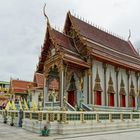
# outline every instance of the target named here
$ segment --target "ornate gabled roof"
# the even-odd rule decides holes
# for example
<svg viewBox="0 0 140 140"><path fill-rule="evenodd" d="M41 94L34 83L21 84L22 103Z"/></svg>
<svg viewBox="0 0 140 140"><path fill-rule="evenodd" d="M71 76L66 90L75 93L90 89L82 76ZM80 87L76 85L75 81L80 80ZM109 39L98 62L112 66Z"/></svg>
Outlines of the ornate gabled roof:
<svg viewBox="0 0 140 140"><path fill-rule="evenodd" d="M101 91L102 92L103 91L101 87L99 74L98 71L98 67L97 69L95 82L94 91Z"/></svg>
<svg viewBox="0 0 140 140"><path fill-rule="evenodd" d="M44 68L44 62L48 59L47 56L49 52L50 46L54 46L61 52L65 55L65 54L68 56L65 56L65 61L67 60L71 61L71 64L75 59L77 64L84 64L82 68L88 67L88 63L86 62L90 55L92 55L105 61L109 62L118 66L125 67L131 69L133 69L139 71L140 69L140 57L132 45L130 41L126 41L108 33L81 20L75 17L69 12L68 11L64 28L64 33L59 32L54 29L48 24L45 38L43 47L41 52L41 56L39 60L39 63L36 71L42 73ZM72 30L74 32L76 37L74 37L70 34ZM47 18L46 16L47 20L48 22L48 16Z"/></svg>
<svg viewBox="0 0 140 140"><path fill-rule="evenodd" d="M131 77L131 79L130 92L130 96L134 96L135 98L135 91L133 81Z"/></svg>
<svg viewBox="0 0 140 140"><path fill-rule="evenodd" d="M106 32L102 30L97 28L97 27L91 25L77 18L70 14L69 13L71 21L74 27L79 31L80 35L81 35L86 38L101 44L106 46L110 48L119 52L120 52L130 55L130 56L139 57L138 53L136 52L134 48L130 42L131 41L126 41L117 37Z"/></svg>
<svg viewBox="0 0 140 140"><path fill-rule="evenodd" d="M113 85L112 76L111 78L111 73L110 71L110 76L108 84L108 90L107 90L109 94L115 93Z"/></svg>
<svg viewBox="0 0 140 140"><path fill-rule="evenodd" d="M114 63L118 65L130 68L137 70L140 70L140 57L133 46L130 41L127 41L119 38L106 32L79 19L75 17L69 12L68 12L66 21L64 29L65 33L68 33L68 30L72 29L68 26L72 26L72 28L76 28L75 29L84 41L86 41L86 45L91 48L92 48L92 54L95 56L105 60L108 62Z"/></svg>
<svg viewBox="0 0 140 140"><path fill-rule="evenodd" d="M123 77L122 79L122 75L121 78L120 89L120 93L119 91L120 95L126 95L125 89L124 86L125 88Z"/></svg>
<svg viewBox="0 0 140 140"><path fill-rule="evenodd" d="M39 72L43 71L44 66L44 62L46 61L47 56L51 42L53 42L53 44L57 46L60 52L64 52L64 56L65 58L63 59L67 60L68 59L69 61L72 60L71 62L75 61L74 60L81 64L83 63L83 64L87 66L88 64L83 60L82 60L75 47L74 48L73 39L67 35L64 34L52 28L49 28L48 33L46 33L46 37L43 48L42 49L40 60L38 65L37 72ZM72 57L69 57L70 56Z"/></svg>

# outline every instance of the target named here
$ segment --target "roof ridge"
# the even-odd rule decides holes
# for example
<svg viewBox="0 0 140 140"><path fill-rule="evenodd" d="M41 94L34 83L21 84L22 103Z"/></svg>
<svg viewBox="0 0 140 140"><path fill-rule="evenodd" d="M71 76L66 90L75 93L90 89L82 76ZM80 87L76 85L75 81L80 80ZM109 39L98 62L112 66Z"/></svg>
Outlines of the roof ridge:
<svg viewBox="0 0 140 140"><path fill-rule="evenodd" d="M125 40L125 38L111 31L110 31L107 29L96 24L92 22L90 24L89 20L83 20L85 19L78 16L72 14L70 15L77 19L89 25L90 26L91 26L107 34L119 39L124 41L127 42L127 40Z"/></svg>
<svg viewBox="0 0 140 140"><path fill-rule="evenodd" d="M33 81L28 81L17 79L13 79L10 81L16 81L27 82L31 82Z"/></svg>

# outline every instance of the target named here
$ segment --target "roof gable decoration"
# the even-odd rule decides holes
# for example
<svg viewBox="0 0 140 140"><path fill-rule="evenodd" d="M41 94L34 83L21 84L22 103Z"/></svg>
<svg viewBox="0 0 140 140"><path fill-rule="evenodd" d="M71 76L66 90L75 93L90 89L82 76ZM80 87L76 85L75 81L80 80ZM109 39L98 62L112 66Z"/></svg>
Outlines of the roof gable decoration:
<svg viewBox="0 0 140 140"><path fill-rule="evenodd" d="M98 66L97 69L95 82L94 91L98 91L102 92L103 91L101 87L99 74L98 71Z"/></svg>
<svg viewBox="0 0 140 140"><path fill-rule="evenodd" d="M95 26L91 25L88 23L70 14L70 11L67 17L69 17L72 24L72 25L75 29L80 35L81 36L82 36L90 40L94 41L98 43L106 46L114 50L118 50L116 51L124 53L124 49L125 50L125 54L127 54L131 56L133 56L137 58L138 56L138 54L133 46L130 41L131 40L127 41L113 34L109 33L106 31L102 30L99 28ZM66 29L66 26L65 27Z"/></svg>
<svg viewBox="0 0 140 140"><path fill-rule="evenodd" d="M51 48L52 50L52 47L56 49L58 52L59 48L55 40L55 38L53 34L53 30L54 30L51 26L50 21L49 23L49 19L47 15L45 10L46 6L46 5L45 3L43 10L44 15L47 21L47 29L45 39L50 39L50 40L52 44L49 44L49 48L51 46L50 50ZM46 40L43 42L46 43ZM45 43L44 46L45 48ZM43 48L42 50L44 50Z"/></svg>
<svg viewBox="0 0 140 140"><path fill-rule="evenodd" d="M131 80L130 91L129 95L135 97L135 91L133 81L131 76Z"/></svg>
<svg viewBox="0 0 140 140"><path fill-rule="evenodd" d="M121 74L121 78L120 89L120 93L119 91L120 95L126 95L125 87L124 82L122 75Z"/></svg>
<svg viewBox="0 0 140 140"><path fill-rule="evenodd" d="M64 32L72 38L73 38L74 45L77 51L81 56L83 59L86 59L92 51L91 50L87 45L87 40L84 40L80 34L80 30L79 32L78 28L76 24L75 25L72 19L72 14L71 16L70 10L67 14L66 20L64 28ZM69 23L67 22L70 22L69 28L67 27Z"/></svg>
<svg viewBox="0 0 140 140"><path fill-rule="evenodd" d="M107 89L108 94L115 94L114 87L113 86L113 82L111 74L111 73L110 71L110 75L108 83L108 91Z"/></svg>

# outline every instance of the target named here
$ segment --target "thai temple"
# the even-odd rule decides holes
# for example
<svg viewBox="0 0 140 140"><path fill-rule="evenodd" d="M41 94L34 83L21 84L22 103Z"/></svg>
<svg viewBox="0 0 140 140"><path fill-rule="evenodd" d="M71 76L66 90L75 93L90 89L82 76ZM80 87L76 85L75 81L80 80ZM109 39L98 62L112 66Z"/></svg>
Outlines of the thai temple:
<svg viewBox="0 0 140 140"><path fill-rule="evenodd" d="M44 14L47 20L47 27L44 42L42 47L36 72L44 75L44 106L47 106L50 102L54 102L62 108L66 106L74 108L81 108L82 106L90 110L92 108L116 108L131 109L138 108L139 104L140 77L140 57L138 53L135 49L130 40L130 36L127 41L107 32L96 27L74 16L69 12L67 13L65 21L64 26L63 32L58 31L52 27L47 16L44 11Z"/></svg>
<svg viewBox="0 0 140 140"><path fill-rule="evenodd" d="M51 26L49 19L45 12L45 5L44 7L44 15L46 19L46 30L45 37L38 63L32 82L20 80L11 79L9 87L10 98L4 98L2 102L5 100L8 102L6 106L0 106L0 122L6 123L12 126L22 127L25 130L46 136L50 135L63 134L68 136L66 137L58 137L58 139L73 138L74 134L78 134L78 138L82 137L81 134L96 132L103 132L108 131L112 133L117 132L113 131L118 129L117 133L121 132L121 130L130 128L133 130L140 127L140 79L140 55L135 49L130 40L130 33L127 41L117 36L107 32L78 18L69 12L66 15L63 32L58 31ZM6 87L0 85L1 89ZM4 96L2 95L0 99Z"/></svg>

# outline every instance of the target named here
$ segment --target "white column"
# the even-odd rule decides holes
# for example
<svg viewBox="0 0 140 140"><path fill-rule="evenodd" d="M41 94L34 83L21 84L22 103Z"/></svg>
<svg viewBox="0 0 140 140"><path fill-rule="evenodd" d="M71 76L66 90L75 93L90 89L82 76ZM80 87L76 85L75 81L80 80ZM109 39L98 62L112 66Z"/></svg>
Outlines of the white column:
<svg viewBox="0 0 140 140"><path fill-rule="evenodd" d="M91 76L90 73L88 77L89 83L88 81L89 85L88 87L89 87L88 91L89 89L89 99L88 104L92 103L91 102Z"/></svg>
<svg viewBox="0 0 140 140"><path fill-rule="evenodd" d="M60 77L61 86L61 90L60 93L61 91L60 95L61 93L60 100L60 106L63 107L63 103L64 89L64 71L63 66L61 66Z"/></svg>
<svg viewBox="0 0 140 140"><path fill-rule="evenodd" d="M44 78L44 106L45 108L45 104L48 100L48 91L46 78Z"/></svg>
<svg viewBox="0 0 140 140"><path fill-rule="evenodd" d="M139 106L139 73L136 73L136 91L135 102L136 110L138 110Z"/></svg>

